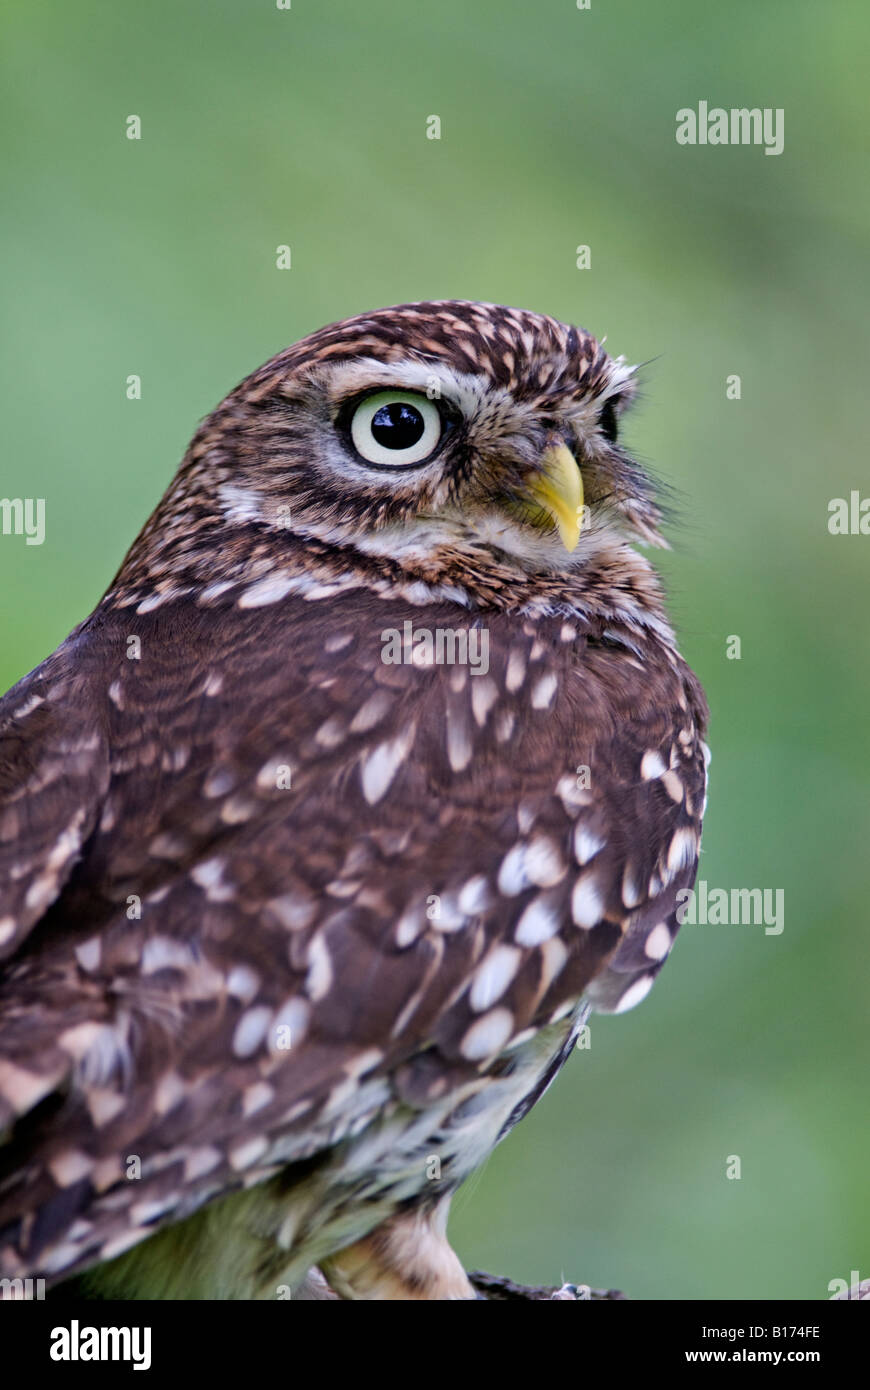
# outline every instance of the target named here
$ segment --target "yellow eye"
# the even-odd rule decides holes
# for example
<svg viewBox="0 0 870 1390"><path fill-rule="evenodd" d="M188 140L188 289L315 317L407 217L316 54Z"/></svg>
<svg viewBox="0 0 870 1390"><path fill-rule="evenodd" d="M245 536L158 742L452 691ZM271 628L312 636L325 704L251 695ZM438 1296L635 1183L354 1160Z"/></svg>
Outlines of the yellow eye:
<svg viewBox="0 0 870 1390"><path fill-rule="evenodd" d="M353 445L363 460L380 466L399 467L419 463L430 457L442 435L442 421L437 407L423 395L398 391L381 391L365 399L354 412L350 429Z"/></svg>

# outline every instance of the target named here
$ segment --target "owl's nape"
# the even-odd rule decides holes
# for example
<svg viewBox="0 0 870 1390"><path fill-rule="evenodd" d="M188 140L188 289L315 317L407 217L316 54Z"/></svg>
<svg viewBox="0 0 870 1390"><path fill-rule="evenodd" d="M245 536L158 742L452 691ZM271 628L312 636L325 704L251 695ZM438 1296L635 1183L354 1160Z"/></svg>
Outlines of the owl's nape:
<svg viewBox="0 0 870 1390"><path fill-rule="evenodd" d="M551 1084L595 1010L620 1012L643 999L669 953L696 868L705 793L705 698L677 650L654 571L632 542L662 543L653 488L619 441L618 416L633 394L633 371L583 331L525 311L447 301L386 309L319 330L254 372L202 423L173 482L94 613L0 704L0 1276L84 1280L104 1297L269 1298L319 1287L315 1265L344 1298L468 1298L474 1293L445 1236L451 1195Z"/></svg>

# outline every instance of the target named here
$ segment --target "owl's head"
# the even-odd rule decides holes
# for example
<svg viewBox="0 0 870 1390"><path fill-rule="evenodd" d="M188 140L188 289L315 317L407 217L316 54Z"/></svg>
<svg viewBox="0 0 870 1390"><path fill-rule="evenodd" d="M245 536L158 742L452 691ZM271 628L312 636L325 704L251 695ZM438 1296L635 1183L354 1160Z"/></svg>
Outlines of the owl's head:
<svg viewBox="0 0 870 1390"><path fill-rule="evenodd" d="M540 314L480 303L446 301L409 304L369 313L326 327L286 350L248 377L204 422L164 503L162 523L189 552L205 534L219 524L229 538L239 528L269 534L277 544L293 541L386 559L417 575L503 572L571 573L610 547L635 540L664 545L658 526L660 515L651 482L618 441L620 416L634 393L633 368L612 357L586 332Z"/></svg>

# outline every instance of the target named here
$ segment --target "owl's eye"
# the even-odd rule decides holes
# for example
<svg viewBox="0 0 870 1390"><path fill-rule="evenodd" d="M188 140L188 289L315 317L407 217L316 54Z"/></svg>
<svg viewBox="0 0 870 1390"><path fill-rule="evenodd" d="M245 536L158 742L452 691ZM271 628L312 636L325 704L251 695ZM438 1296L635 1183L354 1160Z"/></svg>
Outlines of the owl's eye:
<svg viewBox="0 0 870 1390"><path fill-rule="evenodd" d="M366 461L379 466L398 467L420 463L431 455L441 438L442 422L438 409L427 397L414 393L382 391L369 396L355 409L350 424L351 440L358 454Z"/></svg>

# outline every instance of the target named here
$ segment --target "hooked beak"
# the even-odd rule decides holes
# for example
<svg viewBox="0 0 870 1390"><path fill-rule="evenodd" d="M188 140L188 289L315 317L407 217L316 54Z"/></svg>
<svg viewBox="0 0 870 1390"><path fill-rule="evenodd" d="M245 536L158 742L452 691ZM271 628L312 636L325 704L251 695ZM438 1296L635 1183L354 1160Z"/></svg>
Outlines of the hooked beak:
<svg viewBox="0 0 870 1390"><path fill-rule="evenodd" d="M540 470L525 486L525 497L535 506L541 508L554 523L565 549L572 553L578 544L583 520L584 506L584 493L582 475L575 457L562 441L552 443L540 457Z"/></svg>

